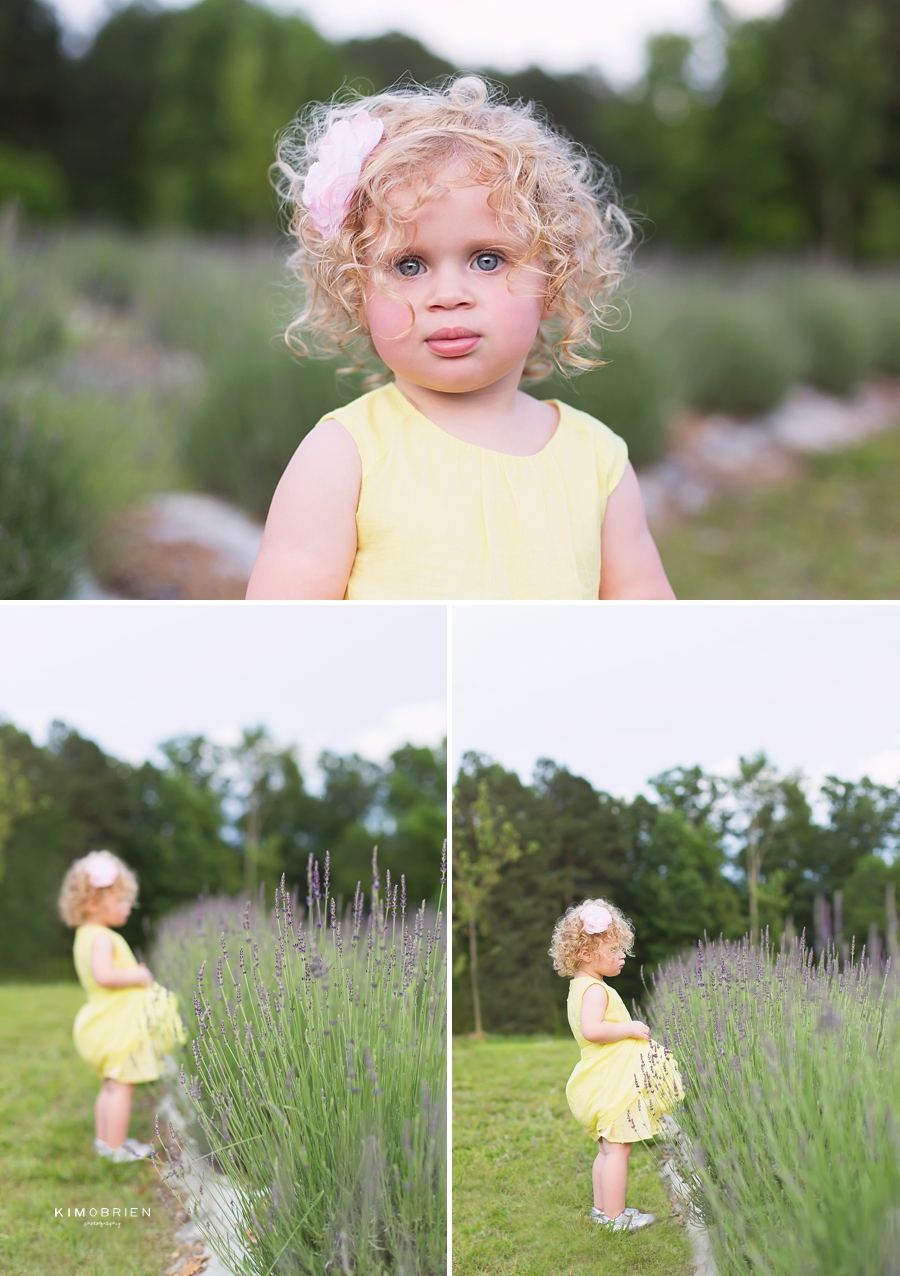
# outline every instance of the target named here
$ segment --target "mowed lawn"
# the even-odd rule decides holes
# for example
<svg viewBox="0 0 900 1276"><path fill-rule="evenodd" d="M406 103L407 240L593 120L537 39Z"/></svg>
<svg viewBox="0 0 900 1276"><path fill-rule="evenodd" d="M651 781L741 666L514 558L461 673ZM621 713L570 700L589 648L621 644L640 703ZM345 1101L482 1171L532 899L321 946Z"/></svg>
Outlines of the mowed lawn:
<svg viewBox="0 0 900 1276"><path fill-rule="evenodd" d="M803 479L783 487L750 489L714 503L705 512L656 539L676 595L685 599L900 599L900 429L895 429L850 450L813 459Z"/></svg>
<svg viewBox="0 0 900 1276"><path fill-rule="evenodd" d="M659 1176L654 1146L638 1145L632 1155L627 1202L656 1214L660 1222L631 1236L604 1233L590 1221L591 1191L590 1169L596 1149L573 1120L566 1103L565 1084L579 1053L574 1041L539 1038L491 1038L481 1043L458 1037L453 1048L453 1198L452 1247L454 1276L490 1276L501 1273L519 1276L688 1276L694 1271L689 1243L681 1223L672 1215L669 1198Z"/></svg>
<svg viewBox="0 0 900 1276"><path fill-rule="evenodd" d="M100 1084L75 1052L71 1037L73 1019L85 996L77 985L0 985L0 1272L5 1276L158 1276L168 1267L177 1223L157 1194L158 1175L149 1163L113 1164L95 1155L92 1145L94 1130L93 1104ZM158 1086L144 1085L136 1089L130 1134L151 1139ZM121 1218L121 1226L85 1226L86 1219L55 1215L55 1209L138 1208L138 1217Z"/></svg>

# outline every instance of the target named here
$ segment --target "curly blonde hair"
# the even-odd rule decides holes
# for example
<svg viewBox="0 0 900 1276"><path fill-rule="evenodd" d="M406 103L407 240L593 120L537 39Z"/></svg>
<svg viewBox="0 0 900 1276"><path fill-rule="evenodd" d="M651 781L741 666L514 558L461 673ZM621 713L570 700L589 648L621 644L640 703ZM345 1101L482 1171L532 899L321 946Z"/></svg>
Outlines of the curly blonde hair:
<svg viewBox="0 0 900 1276"><path fill-rule="evenodd" d="M421 204L447 190L437 178L449 166L464 172L466 180L491 186L490 204L519 249L512 269L539 271L545 277L545 299L554 316L542 322L524 369L523 380L539 380L558 368L567 374L599 366L597 329L610 324L612 294L623 276L632 232L627 218L614 201L609 176L582 148L550 126L533 103L504 101L500 90L480 77L466 74L427 87L405 82L372 97L348 92L331 104L312 104L280 137L272 173L289 218L289 232L297 244L287 263L301 287L303 306L285 331L285 341L297 354L324 357L339 354L350 358L349 370L367 366L361 351L369 344L363 319L366 281L375 281L410 242L410 223ZM349 210L337 232L327 239L317 230L300 194L324 134L335 121L354 117L362 108L384 124L383 137L364 163ZM411 207L398 205L397 194L411 189L416 193ZM369 384L389 379L383 368Z"/></svg>
<svg viewBox="0 0 900 1276"><path fill-rule="evenodd" d="M607 899L584 899L580 904L572 906L556 923L549 951L555 969L560 976L572 978L582 961L582 954L586 948L595 952L619 949L631 956L635 935L634 929L628 918ZM599 934L590 934L583 928L582 911L589 905L599 906L608 910L612 919L606 930Z"/></svg>
<svg viewBox="0 0 900 1276"><path fill-rule="evenodd" d="M98 888L91 883L85 867L86 857L74 861L68 870L62 884L58 900L59 913L64 923L71 928L83 924L91 909L105 898L127 898L132 904L137 900L139 889L138 881L132 870L120 859L110 852L106 852L115 861L118 868L118 875L109 886Z"/></svg>

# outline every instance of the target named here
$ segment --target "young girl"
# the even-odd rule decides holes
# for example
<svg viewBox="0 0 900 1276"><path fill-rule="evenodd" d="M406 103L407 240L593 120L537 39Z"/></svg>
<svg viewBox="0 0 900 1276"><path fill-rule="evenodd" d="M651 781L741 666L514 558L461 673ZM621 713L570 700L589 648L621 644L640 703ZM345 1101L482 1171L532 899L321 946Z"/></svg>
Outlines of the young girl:
<svg viewBox="0 0 900 1276"><path fill-rule="evenodd" d="M571 979L568 1001L568 1021L582 1054L567 1084L566 1094L572 1114L600 1146L592 1171L594 1202L591 1219L613 1230L632 1231L655 1222L655 1216L624 1205L628 1166L632 1143L655 1136L662 1129L661 1117L672 1110L684 1092L675 1060L658 1044L651 1041L648 1025L631 1019L620 997L604 980L619 974L633 945L634 931L625 916L609 902L596 898L573 907L556 923L550 952L557 973Z"/></svg>
<svg viewBox="0 0 900 1276"><path fill-rule="evenodd" d="M586 156L539 118L533 105L502 103L479 78L466 75L435 89L411 85L315 111L280 143L277 168L297 246L290 263L303 288L305 305L286 335L299 353L341 353L361 367L366 353L378 355L382 387L326 415L302 441L276 490L246 597L288 599L667 599L673 596L646 523L640 491L623 440L589 415L554 400L542 402L519 389L520 382L540 380L556 367L577 371L598 365L595 335L622 271L630 231L624 216L607 200Z"/></svg>
<svg viewBox="0 0 900 1276"><path fill-rule="evenodd" d="M104 1080L95 1105L96 1136L93 1144L97 1153L118 1162L138 1160L154 1155L152 1145L127 1138L134 1087L137 1083L155 1080L160 1076L160 1059L186 1038L173 995L154 981L146 965L138 964L127 942L110 928L124 925L138 895L138 884L133 872L117 857L106 850L92 852L70 866L62 886L58 905L65 924L77 927L73 954L78 977L89 999L77 1014L73 1033L76 1050Z"/></svg>

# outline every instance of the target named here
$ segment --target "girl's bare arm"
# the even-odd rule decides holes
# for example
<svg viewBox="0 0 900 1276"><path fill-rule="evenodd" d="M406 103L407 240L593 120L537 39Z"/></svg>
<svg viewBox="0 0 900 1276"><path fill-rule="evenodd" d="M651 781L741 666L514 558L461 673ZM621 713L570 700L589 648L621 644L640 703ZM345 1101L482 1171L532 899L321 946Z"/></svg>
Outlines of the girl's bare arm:
<svg viewBox="0 0 900 1276"><path fill-rule="evenodd" d="M631 1021L624 1023L614 1023L605 1021L605 1014L608 1003L608 995L605 988L599 984L593 984L586 991L582 1000L581 1017L581 1034L589 1041L606 1044L633 1037L645 1040L649 1038L649 1028L639 1021Z"/></svg>
<svg viewBox="0 0 900 1276"><path fill-rule="evenodd" d="M608 499L601 532L602 545L600 599L670 600L675 598L647 523L643 502L637 478L629 462L620 481Z"/></svg>
<svg viewBox="0 0 900 1276"><path fill-rule="evenodd" d="M246 599L343 599L357 548L356 517L362 474L359 452L349 433L336 420L328 420L315 427L302 441L279 482L271 504L262 543L248 585Z"/></svg>
<svg viewBox="0 0 900 1276"><path fill-rule="evenodd" d="M137 986L149 987L153 983L151 973L143 963L133 969L116 969L113 964L113 940L107 933L94 937L91 954L91 971L96 982L103 987L118 988Z"/></svg>

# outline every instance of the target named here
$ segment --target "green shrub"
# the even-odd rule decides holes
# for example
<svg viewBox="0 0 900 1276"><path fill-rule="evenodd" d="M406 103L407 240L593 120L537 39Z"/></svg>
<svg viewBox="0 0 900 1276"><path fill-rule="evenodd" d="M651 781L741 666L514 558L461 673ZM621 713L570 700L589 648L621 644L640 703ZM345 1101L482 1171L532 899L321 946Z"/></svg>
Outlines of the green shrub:
<svg viewBox="0 0 900 1276"><path fill-rule="evenodd" d="M626 330L605 334L602 344L604 366L569 379L558 373L533 391L541 399L556 398L597 418L626 440L631 462L639 467L657 460L665 449L666 431L664 392L665 380L663 366L655 348Z"/></svg>
<svg viewBox="0 0 900 1276"><path fill-rule="evenodd" d="M900 1165L897 1153L897 1122L900 1111L900 987L893 971L864 959L839 958L832 949L818 956L796 940L779 953L746 940L703 944L686 957L671 961L658 978L652 1000L652 1026L680 1062L687 1097L677 1120L688 1141L675 1144L694 1210L708 1227L720 1276L757 1273L769 1276L816 1276L823 1273L881 1276L896 1269Z"/></svg>
<svg viewBox="0 0 900 1276"><path fill-rule="evenodd" d="M0 144L0 207L13 203L19 204L28 216L47 221L58 220L65 212L68 199L65 180L60 169L50 157L42 154L19 151L5 144Z"/></svg>
<svg viewBox="0 0 900 1276"><path fill-rule="evenodd" d="M186 428L183 455L190 478L200 488L217 493L261 517L266 515L277 481L301 440L324 414L358 395L358 385L336 385L334 364L308 360L301 365L285 349L276 346L258 331L245 348L213 366L206 395Z"/></svg>
<svg viewBox="0 0 900 1276"><path fill-rule="evenodd" d="M663 338L677 357L677 376L685 405L701 411L717 411L737 416L762 414L772 409L782 400L798 371L797 349L785 331L777 308L738 289L734 293L694 298L694 302L671 322Z"/></svg>
<svg viewBox="0 0 900 1276"><path fill-rule="evenodd" d="M140 241L129 235L106 233L81 236L67 266L67 270L73 290L97 304L121 310L133 304L137 294L140 269L139 257L143 249Z"/></svg>
<svg viewBox="0 0 900 1276"><path fill-rule="evenodd" d="M249 901L210 901L192 916L173 916L161 928L156 961L161 978L181 994L193 1056L180 1074L199 1146L209 1165L225 1172L206 1186L239 1224L227 1234L211 1229L209 1242L230 1268L254 1276L280 1272L323 1276L344 1271L363 1276L438 1276L446 1271L446 971L441 913L430 926L424 905L407 913L405 881L380 893L377 876L367 916L360 888L343 918L329 894L329 862L321 875L318 863L310 866L306 909L281 884L273 916L267 917ZM181 1178L180 1193L199 1205L196 1182Z"/></svg>
<svg viewBox="0 0 900 1276"><path fill-rule="evenodd" d="M112 514L145 494L171 487L175 479L169 417L146 396L137 395L125 400L68 392L50 383L6 394L2 410L0 456L0 524L4 528L0 544L0 596L7 598L64 598L71 586L74 566Z"/></svg>
<svg viewBox="0 0 900 1276"><path fill-rule="evenodd" d="M787 313L804 345L804 357L800 375L804 381L828 393L843 395L851 393L873 366L875 345L872 319L855 280L822 273L794 277L786 297Z"/></svg>
<svg viewBox="0 0 900 1276"><path fill-rule="evenodd" d="M0 402L0 596L4 599L51 599L65 597L70 589L75 563L85 530L84 492L75 475L76 463L71 448L58 438L49 437L40 429L33 411L9 402Z"/></svg>
<svg viewBox="0 0 900 1276"><path fill-rule="evenodd" d="M872 290L871 302L875 337L875 349L873 361L873 370L891 376L900 377L900 276L895 276Z"/></svg>
<svg viewBox="0 0 900 1276"><path fill-rule="evenodd" d="M60 350L64 342L63 306L60 287L52 269L36 252L28 252L15 244L14 226L10 222L6 227L0 226L0 374L16 371L35 363Z"/></svg>

